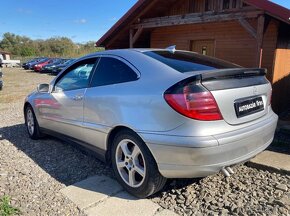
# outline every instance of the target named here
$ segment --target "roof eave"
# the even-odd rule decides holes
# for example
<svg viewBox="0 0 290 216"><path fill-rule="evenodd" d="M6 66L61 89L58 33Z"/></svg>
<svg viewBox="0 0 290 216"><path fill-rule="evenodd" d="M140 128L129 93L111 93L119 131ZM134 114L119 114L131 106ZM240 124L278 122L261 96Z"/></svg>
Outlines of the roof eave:
<svg viewBox="0 0 290 216"><path fill-rule="evenodd" d="M148 0L140 0L134 4L127 12L127 13L120 18L104 35L96 42L96 46L101 46L105 47L105 46L104 42L116 31L117 31L124 22L128 20L133 13L147 1Z"/></svg>
<svg viewBox="0 0 290 216"><path fill-rule="evenodd" d="M248 0L244 0L244 2L256 8L264 11L265 13L266 14L275 18L287 24L290 24L290 10L282 6L271 1L266 0L266 1Z"/></svg>

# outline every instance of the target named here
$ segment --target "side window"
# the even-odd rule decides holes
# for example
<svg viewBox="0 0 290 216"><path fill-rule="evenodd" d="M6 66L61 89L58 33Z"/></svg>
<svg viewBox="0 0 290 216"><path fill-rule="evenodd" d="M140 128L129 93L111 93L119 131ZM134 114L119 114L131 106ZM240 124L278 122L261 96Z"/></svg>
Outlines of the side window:
<svg viewBox="0 0 290 216"><path fill-rule="evenodd" d="M55 85L54 90L55 91L65 91L79 89L83 88L87 88L89 84L90 76L92 72L97 59L93 58L94 59L89 59L79 62L78 62L67 69L63 76L59 79Z"/></svg>
<svg viewBox="0 0 290 216"><path fill-rule="evenodd" d="M108 57L102 57L93 76L91 86L93 87L120 83L133 81L137 79L138 75L127 65L123 62L117 59Z"/></svg>

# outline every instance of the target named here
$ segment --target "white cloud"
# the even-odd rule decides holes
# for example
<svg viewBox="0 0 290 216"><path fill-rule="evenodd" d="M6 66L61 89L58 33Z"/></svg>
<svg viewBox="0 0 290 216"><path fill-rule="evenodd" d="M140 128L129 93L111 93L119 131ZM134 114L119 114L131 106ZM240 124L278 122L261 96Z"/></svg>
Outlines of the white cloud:
<svg viewBox="0 0 290 216"><path fill-rule="evenodd" d="M30 14L33 12L31 10L22 8L18 8L17 11L19 13Z"/></svg>
<svg viewBox="0 0 290 216"><path fill-rule="evenodd" d="M78 24L83 24L87 23L87 20L83 18L81 19L75 20L74 22Z"/></svg>

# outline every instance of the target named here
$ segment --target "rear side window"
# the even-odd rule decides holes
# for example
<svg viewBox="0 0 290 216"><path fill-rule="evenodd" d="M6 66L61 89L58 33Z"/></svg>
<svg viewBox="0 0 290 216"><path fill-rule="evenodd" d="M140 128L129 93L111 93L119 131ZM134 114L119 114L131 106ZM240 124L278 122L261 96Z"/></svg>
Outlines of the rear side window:
<svg viewBox="0 0 290 216"><path fill-rule="evenodd" d="M218 69L235 68L239 68L240 66L222 60L207 56L201 55L196 53L186 52L177 51L173 53L168 51L147 51L149 52L144 52L144 54L157 60L178 71L182 73L195 71L210 70Z"/></svg>
<svg viewBox="0 0 290 216"><path fill-rule="evenodd" d="M102 57L99 62L96 70L92 79L91 85L92 87L101 86L120 83L133 81L137 80L138 76L128 65L121 61L115 58L106 57Z"/></svg>

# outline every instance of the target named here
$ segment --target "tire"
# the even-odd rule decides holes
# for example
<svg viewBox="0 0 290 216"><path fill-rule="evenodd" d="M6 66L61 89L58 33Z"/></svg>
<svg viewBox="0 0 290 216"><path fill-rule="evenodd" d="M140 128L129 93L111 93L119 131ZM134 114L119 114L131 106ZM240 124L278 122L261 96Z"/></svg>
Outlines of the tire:
<svg viewBox="0 0 290 216"><path fill-rule="evenodd" d="M36 118L33 109L30 105L28 105L25 110L25 114L24 112L25 118L25 123L28 134L30 138L36 140L42 137L42 134L41 134L37 119Z"/></svg>
<svg viewBox="0 0 290 216"><path fill-rule="evenodd" d="M160 173L154 158L144 142L137 134L132 131L128 130L121 130L115 137L113 141L112 149L111 153L112 165L115 175L119 183L131 194L139 198L144 198L149 196L153 194L162 189L166 182L166 178L163 177Z"/></svg>

